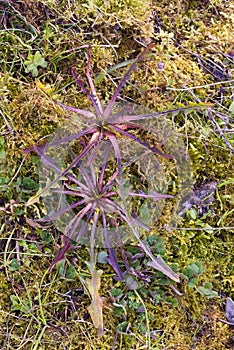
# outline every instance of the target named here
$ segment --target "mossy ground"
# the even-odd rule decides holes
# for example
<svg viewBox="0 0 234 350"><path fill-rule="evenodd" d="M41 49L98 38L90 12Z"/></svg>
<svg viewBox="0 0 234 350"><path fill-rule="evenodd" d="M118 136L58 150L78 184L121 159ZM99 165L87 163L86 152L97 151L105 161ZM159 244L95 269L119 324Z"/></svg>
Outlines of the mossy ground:
<svg viewBox="0 0 234 350"><path fill-rule="evenodd" d="M85 108L89 106L87 98L77 89L72 81L70 68L75 67L80 77L85 76L87 46L91 43L93 75L100 98L105 103L109 100L115 86L126 67L109 70L112 66L133 58L150 39L156 41L150 58L140 63L123 90L121 96L143 106L156 110L164 110L200 100L210 105L218 112L228 115L233 96L232 81L217 82L213 76L202 69L195 58L176 44L178 42L186 48L204 57L208 56L216 60L218 52L226 53L233 48L234 39L233 26L234 1L213 0L209 1L144 1L140 0L98 1L11 0L0 2L1 27L0 36L1 52L0 90L1 100L0 130L1 146L0 248L0 345L2 349L148 349L146 313L139 313L133 304L141 302L138 295L127 290L122 283L114 281L111 267L100 265L103 271L101 294L104 298L104 337L98 338L86 310L89 300L84 294L75 298L68 297L66 293L74 289L82 288L81 280L89 273L85 261L89 260L88 252L77 249L67 254L66 266L61 265L49 275L48 269L55 256L55 251L61 243L60 235L53 226L46 229L31 227L26 220L43 215L44 209L42 203L25 208L24 203L38 190L38 159L33 154L24 158L23 149L43 140L67 119L66 113L55 105L42 91L47 91L52 97L70 105ZM164 240L168 261L177 265L180 273L191 262L201 262L206 270L198 278L197 287L205 281L213 284L213 290L218 291L218 297L209 299L202 295L194 288L189 288L185 281L175 287L183 294L179 297L169 286L165 293L166 297L177 298L177 305L173 306L169 298L156 302L148 295L140 295L146 307L151 337L151 349L182 350L186 349L215 350L234 348L233 329L219 319L225 319L225 297L234 298L233 238L233 156L216 127L230 128L230 120L221 119L216 114L217 126L205 113L195 111L191 114L174 116L174 122L189 151L193 163L194 183L198 186L204 181L216 181L224 184L217 189L209 216L202 219L188 217L183 220L178 230L168 231L163 228L171 212L170 204L153 231ZM126 314L116 315L110 291L113 287L122 289L127 301ZM25 72L25 61L38 51L46 61L47 67L38 67L38 77ZM232 134L225 133L229 143L233 145ZM227 61L233 77L233 63ZM161 61L164 65L164 71L158 68ZM217 230L206 230L208 224ZM155 285L147 285L148 290L153 289Z"/></svg>

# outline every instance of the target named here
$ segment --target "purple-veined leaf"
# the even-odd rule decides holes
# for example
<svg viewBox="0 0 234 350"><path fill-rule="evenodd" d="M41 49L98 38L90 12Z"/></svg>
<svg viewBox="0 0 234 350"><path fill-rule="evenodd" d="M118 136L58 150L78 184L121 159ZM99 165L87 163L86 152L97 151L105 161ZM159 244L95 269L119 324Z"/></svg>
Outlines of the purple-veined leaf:
<svg viewBox="0 0 234 350"><path fill-rule="evenodd" d="M54 214L53 215L49 215L40 219L36 220L32 220L39 223L50 222L59 219L62 215L71 210L76 208L77 207L86 203L86 200L82 200L77 202L76 202L60 210Z"/></svg>
<svg viewBox="0 0 234 350"><path fill-rule="evenodd" d="M127 211L122 209L122 212L123 210L125 216L125 220L128 224L130 228L131 228L134 235L137 239L139 243L139 245L145 253L151 260L152 261L148 263L148 266L150 266L161 272L165 275L170 278L176 282L180 281L178 274L175 273L166 263L161 257L159 254L156 258L153 254L152 254L149 248L140 238L140 236L137 230L134 226L134 222L133 224L132 219L128 214ZM122 195L120 194L123 199L123 193Z"/></svg>
<svg viewBox="0 0 234 350"><path fill-rule="evenodd" d="M87 53L87 59L88 57L87 63L87 67L86 74L92 93L91 97L93 98L94 102L94 104L98 107L95 107L97 113L99 117L101 117L103 113L102 105L101 104L96 92L95 85L94 87L93 81L91 77L91 59L90 55L91 51L91 45L89 45Z"/></svg>
<svg viewBox="0 0 234 350"><path fill-rule="evenodd" d="M167 159L174 159L173 155L162 153L158 148L150 146L147 142L143 141L139 138L124 130L114 125L111 125L111 128L123 135L126 136L131 139L140 144L146 148L152 151L152 152L157 154Z"/></svg>
<svg viewBox="0 0 234 350"><path fill-rule="evenodd" d="M154 191L151 190L149 194L141 193L137 193L129 192L129 195L132 196L136 196L142 198L151 198L157 201L160 200L168 198L173 198L173 196L168 194L164 194L158 193Z"/></svg>
<svg viewBox="0 0 234 350"><path fill-rule="evenodd" d="M151 227L144 222L143 222L140 220L131 216L130 217L131 221L132 219L132 224L139 227L144 229L148 231L151 231L152 229Z"/></svg>
<svg viewBox="0 0 234 350"><path fill-rule="evenodd" d="M116 249L106 248L108 253L108 257L107 255L106 260L113 269L115 272L120 281L124 282L124 276L121 270L117 260Z"/></svg>
<svg viewBox="0 0 234 350"><path fill-rule="evenodd" d="M98 188L98 190L100 194L103 187L103 182L106 168L110 152L110 147L105 147L105 150L103 154L103 160L101 168L101 171L99 176L98 185L97 184Z"/></svg>
<svg viewBox="0 0 234 350"><path fill-rule="evenodd" d="M141 286L141 285L132 275L129 275L125 276L125 281L126 285L129 290L136 290L140 288Z"/></svg>
<svg viewBox="0 0 234 350"><path fill-rule="evenodd" d="M91 178L89 173L88 173L87 169L82 166L79 167L79 170L84 180L87 185L88 190L89 188L89 194L92 190L95 194L96 190L97 181L95 172L93 172L93 166L91 163L90 166L91 174L92 178Z"/></svg>
<svg viewBox="0 0 234 350"><path fill-rule="evenodd" d="M24 205L28 206L38 201L39 197L49 190L49 189L63 177L69 175L67 174L73 167L77 166L76 165L84 155L86 155L88 151L92 148L95 143L95 138L91 139L88 145L82 151L73 161L67 168L63 171L52 181L34 196L30 198L28 202ZM96 134L92 135L95 136L95 135Z"/></svg>
<svg viewBox="0 0 234 350"><path fill-rule="evenodd" d="M175 273L166 263L161 257L159 254L157 257L153 257L152 260L153 261L148 262L147 265L154 268L155 269L162 272L165 275L176 282L179 282L180 280L178 274Z"/></svg>
<svg viewBox="0 0 234 350"><path fill-rule="evenodd" d="M228 297L226 301L226 317L228 321L231 325L234 325L234 301L230 298Z"/></svg>
<svg viewBox="0 0 234 350"><path fill-rule="evenodd" d="M121 186L120 175L121 177L121 157L120 150L118 144L118 143L115 136L109 133L108 136L108 137L110 140L113 146L116 156L118 168L118 176L120 183Z"/></svg>
<svg viewBox="0 0 234 350"><path fill-rule="evenodd" d="M65 109L66 109L72 112L83 115L84 116L89 118L90 119L92 118L94 121L96 118L95 114L93 114L93 113L86 110L79 109L74 107L68 106L58 101L54 100L52 101L54 102Z"/></svg>
<svg viewBox="0 0 234 350"><path fill-rule="evenodd" d="M78 224L80 224L78 233L77 233L74 238L74 232L71 233L71 236L77 241L75 242L80 242L83 237L84 237L87 232L89 232L89 228L88 226L92 217L94 213L95 208L93 207L91 207L90 211L86 214L86 217L85 221L83 220ZM75 231L74 228L73 231Z"/></svg>
<svg viewBox="0 0 234 350"><path fill-rule="evenodd" d="M26 221L31 227L36 228L45 228L45 226L41 225L40 224L38 220L36 220L30 219L26 217Z"/></svg>
<svg viewBox="0 0 234 350"><path fill-rule="evenodd" d="M106 216L104 211L102 209L102 216L104 232L105 245L105 249L106 247L108 254L108 258L107 256L106 260L110 265L113 269L120 280L120 281L124 281L124 277L122 272L119 266L117 259L116 253L116 249L111 249L109 239L107 225ZM118 230L118 227L116 227L116 230Z"/></svg>
<svg viewBox="0 0 234 350"><path fill-rule="evenodd" d="M112 97L104 111L103 114L104 119L108 119L110 115L115 103L118 96L121 90L125 84L130 74L136 66L139 61L144 57L146 53L154 44L152 43L145 48L143 52L139 55L138 56L134 62L127 71L117 87Z"/></svg>
<svg viewBox="0 0 234 350"><path fill-rule="evenodd" d="M114 123L112 122L121 124L133 121L143 120L148 119L154 117L165 115L179 111L180 112L196 109L200 109L202 107L198 105L198 106L183 107L172 109L167 110L165 111L161 111L153 113L144 114L136 115L121 115L116 119L114 115L109 121L111 124Z"/></svg>
<svg viewBox="0 0 234 350"><path fill-rule="evenodd" d="M102 188L100 193L104 193L108 191L113 187L115 178L118 176L118 171L117 171L115 172L113 173L115 174L112 174L107 182Z"/></svg>
<svg viewBox="0 0 234 350"><path fill-rule="evenodd" d="M51 142L46 144L45 147L49 148L47 147L55 146L59 145L63 143L67 143L72 141L76 139L78 139L86 135L92 134L98 131L97 128L98 127L91 127L89 128L76 133L72 133L71 135L65 136L58 140L55 140Z"/></svg>
<svg viewBox="0 0 234 350"><path fill-rule="evenodd" d="M65 239L65 243L62 249L58 249L56 252L56 256L54 260L51 264L49 270L50 274L53 268L57 263L65 258L65 254L70 250L74 248L74 247L71 243L71 239L65 236L64 235Z"/></svg>
<svg viewBox="0 0 234 350"><path fill-rule="evenodd" d="M92 203L88 203L84 208L79 211L69 223L66 227L64 233L64 234L72 239L74 236L74 234L82 219L86 214L93 206L93 204ZM77 237L76 240L78 243Z"/></svg>
<svg viewBox="0 0 234 350"><path fill-rule="evenodd" d="M131 215L127 216L126 215L126 211L118 204L111 200L106 197L102 200L105 201L108 205L109 206L105 205L102 206L104 210L109 210L109 212L114 212L118 213L119 217L125 222L129 224L128 220L131 220L131 224L145 229L149 231L151 231L151 227L145 223L137 219L132 217Z"/></svg>
<svg viewBox="0 0 234 350"><path fill-rule="evenodd" d="M98 117L100 117L102 110L101 105L97 96L92 80L88 74L87 75L87 79L88 77L89 84L93 93L94 94L90 94L89 90L86 89L84 83L81 79L79 79L76 72L74 68L71 69L73 77L77 85L81 88L82 92L86 95L91 102L96 111ZM88 63L89 65L89 62Z"/></svg>

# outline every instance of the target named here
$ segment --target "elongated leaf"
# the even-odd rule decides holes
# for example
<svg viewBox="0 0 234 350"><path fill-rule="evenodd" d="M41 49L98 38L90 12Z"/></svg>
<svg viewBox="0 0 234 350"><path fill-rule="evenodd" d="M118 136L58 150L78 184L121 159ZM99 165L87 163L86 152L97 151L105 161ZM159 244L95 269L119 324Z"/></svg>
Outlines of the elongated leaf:
<svg viewBox="0 0 234 350"><path fill-rule="evenodd" d="M154 191L151 190L149 194L146 194L142 192L143 193L137 193L129 192L129 195L132 196L137 196L141 198L151 198L157 201L160 200L168 198L173 198L173 196L171 195L158 193Z"/></svg>
<svg viewBox="0 0 234 350"><path fill-rule="evenodd" d="M58 181L59 180L63 179L65 176L69 178L69 171L79 162L82 157L88 153L88 152L93 146L95 142L95 139L96 135L94 135L94 141L90 140L90 142L83 150L73 161L67 168L63 171L53 180L44 188L38 193L33 197L31 197L29 201L24 205L27 206L28 206L38 202L40 196L47 194L48 192Z"/></svg>
<svg viewBox="0 0 234 350"><path fill-rule="evenodd" d="M95 327L98 331L99 336L103 335L103 316L102 312L103 300L101 296L100 298L99 292L101 281L101 276L103 272L102 270L98 270L98 271L95 270L92 275L92 279L86 279L86 284L92 299L92 300L91 304L87 308L92 320Z"/></svg>
<svg viewBox="0 0 234 350"><path fill-rule="evenodd" d="M74 248L74 247L71 243L71 239L65 236L64 237L65 241L63 246L62 249L58 249L56 252L56 256L54 260L51 264L49 270L50 274L53 268L57 263L65 258L65 254L70 250Z"/></svg>
<svg viewBox="0 0 234 350"><path fill-rule="evenodd" d="M79 86L84 94L88 97L96 111L97 115L100 116L102 112L102 108L99 100L97 96L96 91L91 78L89 70L90 64L90 58L88 53L88 61L87 74L86 74L92 91L92 95L85 87L84 82L80 79L78 77L76 72L74 68L71 69L73 77L78 86Z"/></svg>
<svg viewBox="0 0 234 350"><path fill-rule="evenodd" d="M226 304L226 317L228 321L229 323L230 321L230 324L234 325L234 301L229 297L228 299L227 297Z"/></svg>
<svg viewBox="0 0 234 350"><path fill-rule="evenodd" d="M148 262L147 265L154 268L159 271L161 271L164 275L168 276L168 277L176 282L179 282L180 280L178 274L175 273L166 263L161 257L159 254L157 257L153 257L152 261Z"/></svg>
<svg viewBox="0 0 234 350"><path fill-rule="evenodd" d="M140 144L146 148L152 151L152 152L157 154L167 159L174 159L174 156L169 154L166 154L159 150L158 148L150 146L146 141L142 141L141 139L122 129L114 125L111 125L112 129L113 129L123 135L128 137L136 142Z"/></svg>
<svg viewBox="0 0 234 350"><path fill-rule="evenodd" d="M156 112L155 113L151 113L139 115L119 115L117 119L116 116L113 116L110 120L111 123L124 123L133 121L144 120L150 118L159 116L166 115L177 112L185 112L192 111L195 109L201 109L202 106L200 105L194 105L196 106L192 106L177 108L169 110Z"/></svg>
<svg viewBox="0 0 234 350"><path fill-rule="evenodd" d="M121 270L117 260L116 249L107 248L108 254L108 255L105 260L106 260L113 269L120 280L121 281L123 282L124 280L124 276Z"/></svg>
<svg viewBox="0 0 234 350"><path fill-rule="evenodd" d="M132 230L134 235L137 239L139 241L139 245L146 254L151 260L147 265L152 267L159 271L160 271L168 277L176 282L180 282L179 275L174 272L159 255L155 257L150 250L150 249L140 238L139 232L138 231L134 225L132 221L130 216L128 215L127 211L122 209L124 213L126 222L127 222L129 226ZM120 193L120 195L123 199L123 194Z"/></svg>
<svg viewBox="0 0 234 350"><path fill-rule="evenodd" d="M146 53L154 44L155 43L150 43L141 54L139 54L135 61L133 63L127 71L117 87L112 97L103 113L104 119L109 117L113 108L117 98L121 90L125 84L130 74L136 66L139 61L144 57Z"/></svg>
<svg viewBox="0 0 234 350"><path fill-rule="evenodd" d="M89 118L95 118L95 115L91 112L84 110L69 106L66 105L58 101L54 100L52 101L54 102L60 106L72 112L77 113Z"/></svg>

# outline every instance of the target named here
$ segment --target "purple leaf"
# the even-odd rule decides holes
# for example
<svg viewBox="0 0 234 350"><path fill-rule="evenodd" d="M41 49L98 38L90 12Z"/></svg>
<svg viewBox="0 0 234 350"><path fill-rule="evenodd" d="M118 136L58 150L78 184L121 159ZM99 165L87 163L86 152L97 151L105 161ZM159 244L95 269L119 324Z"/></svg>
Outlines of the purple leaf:
<svg viewBox="0 0 234 350"><path fill-rule="evenodd" d="M120 280L122 283L124 280L124 276L121 270L117 260L116 249L107 248L108 256L107 258L106 256L106 260L113 269Z"/></svg>
<svg viewBox="0 0 234 350"><path fill-rule="evenodd" d="M85 203L86 201L84 200L80 200L82 201L76 202L64 208L52 215L49 215L43 218L36 220L36 222L41 223L48 222L56 220L60 217L66 212L76 208L76 207L81 205Z"/></svg>
<svg viewBox="0 0 234 350"><path fill-rule="evenodd" d="M52 101L54 102L60 106L72 112L77 113L89 118L93 118L94 121L96 117L93 113L86 110L79 109L74 107L68 106L58 101L54 100Z"/></svg>
<svg viewBox="0 0 234 350"><path fill-rule="evenodd" d="M175 273L166 263L161 257L159 254L157 257L153 257L152 260L153 261L148 262L147 265L154 268L155 269L162 272L165 275L176 282L179 282L180 280L178 274Z"/></svg>
<svg viewBox="0 0 234 350"><path fill-rule="evenodd" d="M98 131L96 127L90 127L90 128L77 133L72 133L71 135L67 136L64 137L58 140L55 140L50 143L46 144L45 147L48 148L48 147L60 145L62 143L67 143L72 141L76 139L78 139L86 135L91 134L92 134Z"/></svg>
<svg viewBox="0 0 234 350"><path fill-rule="evenodd" d="M226 317L228 321L230 324L234 325L234 302L231 298L227 298L226 303Z"/></svg>
<svg viewBox="0 0 234 350"><path fill-rule="evenodd" d="M103 155L103 162L101 167L101 171L98 182L98 190L100 194L102 189L104 177L107 164L110 152L110 147L106 147Z"/></svg>
<svg viewBox="0 0 234 350"><path fill-rule="evenodd" d="M137 196L141 198L151 198L157 201L160 200L168 198L175 198L171 195L167 194L163 194L152 191L151 190L149 194L141 193L137 193L129 192L129 195L132 196Z"/></svg>
<svg viewBox="0 0 234 350"><path fill-rule="evenodd" d="M71 239L67 237L65 237L65 243L63 248L56 251L56 256L54 260L51 264L49 270L49 272L50 274L53 268L57 263L65 258L65 254L70 250L74 248L74 246L70 243L71 241Z"/></svg>
<svg viewBox="0 0 234 350"><path fill-rule="evenodd" d="M129 290L136 290L140 288L141 286L139 282L137 282L136 278L132 277L134 276L129 275L125 277L126 286L127 286Z"/></svg>
<svg viewBox="0 0 234 350"><path fill-rule="evenodd" d="M35 196L28 201L25 205L28 206L36 202L40 196L50 189L55 183L63 177L66 176L69 178L69 174L66 174L74 167L75 167L82 157L88 153L88 152L93 146L95 142L95 139L92 143L92 138L89 143L83 150L72 162L64 171L60 172L60 174L44 188Z"/></svg>
<svg viewBox="0 0 234 350"><path fill-rule="evenodd" d="M99 101L97 98L95 90L93 84L90 84L90 80L91 80L88 75L89 84L91 85L91 89L93 90L94 88L94 93L93 95L86 89L82 80L78 79L78 77L74 68L71 69L73 77L77 84L82 90L83 93L88 97L96 111L97 115L100 116L101 114L101 110L99 107L100 104ZM98 103L97 101L98 100Z"/></svg>
<svg viewBox="0 0 234 350"><path fill-rule="evenodd" d="M107 256L106 260L110 265L116 273L120 280L123 281L124 279L124 277L122 271L121 271L117 260L116 251L115 249L111 249L110 246L108 231L107 226L106 216L104 211L102 211L102 218L104 230L105 245L105 249L106 247L108 254L108 258Z"/></svg>
<svg viewBox="0 0 234 350"><path fill-rule="evenodd" d="M115 136L114 135L109 133L108 136L108 137L110 140L114 148L114 149L116 156L118 168L118 177L120 181L121 171L121 157L120 150L118 144L118 143Z"/></svg>
<svg viewBox="0 0 234 350"><path fill-rule="evenodd" d="M141 54L137 57L135 61L130 67L120 82L106 108L103 113L103 115L104 119L108 119L108 118L110 115L115 103L118 96L121 90L125 84L130 74L136 66L139 60L140 60L144 57L146 53L154 44L152 43L148 45Z"/></svg>
<svg viewBox="0 0 234 350"><path fill-rule="evenodd" d="M123 135L128 137L136 142L140 144L146 148L152 151L152 152L157 154L167 159L174 159L174 157L173 156L169 154L165 154L155 147L150 146L147 142L143 141L139 138L126 131L125 131L118 127L114 125L111 125L112 129L113 129Z"/></svg>
<svg viewBox="0 0 234 350"><path fill-rule="evenodd" d="M74 236L75 232L80 224L80 223L82 219L90 209L92 209L93 206L92 203L88 203L84 208L79 211L69 223L66 227L64 233L64 234L72 239ZM77 242L79 241L76 236L76 240ZM79 240L80 238L80 234L78 234Z"/></svg>
<svg viewBox="0 0 234 350"><path fill-rule="evenodd" d="M139 115L120 115L116 120L116 122L121 124L124 123L133 121L142 120L146 119L163 115L168 115L168 114L177 112L191 110L195 109L199 109L202 107L200 106L192 106L190 107L185 107L177 108L169 110L152 113ZM115 118L115 117L116 116L112 117Z"/></svg>

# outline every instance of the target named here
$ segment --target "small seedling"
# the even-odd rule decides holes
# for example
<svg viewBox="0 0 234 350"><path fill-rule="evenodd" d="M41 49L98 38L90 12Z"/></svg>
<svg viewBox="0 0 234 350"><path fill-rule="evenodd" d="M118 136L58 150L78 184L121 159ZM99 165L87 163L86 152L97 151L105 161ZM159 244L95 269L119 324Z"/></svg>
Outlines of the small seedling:
<svg viewBox="0 0 234 350"><path fill-rule="evenodd" d="M210 298L217 297L218 293L212 289L213 287L212 283L208 282L203 282L203 284L198 286L199 281L198 277L205 271L205 269L199 260L198 262L193 262L188 265L182 272L182 275L187 279L189 288L195 288L198 292L204 296L209 299Z"/></svg>
<svg viewBox="0 0 234 350"><path fill-rule="evenodd" d="M217 292L211 288L213 288L213 287L212 283L208 282L203 282L203 285L196 288L198 292L204 296L209 299L212 298L218 297L218 292Z"/></svg>
<svg viewBox="0 0 234 350"><path fill-rule="evenodd" d="M48 63L44 59L39 51L36 51L35 55L29 54L27 60L24 61L25 68L25 72L27 73L31 73L33 77L37 77L39 72L38 71L38 67L46 68Z"/></svg>

